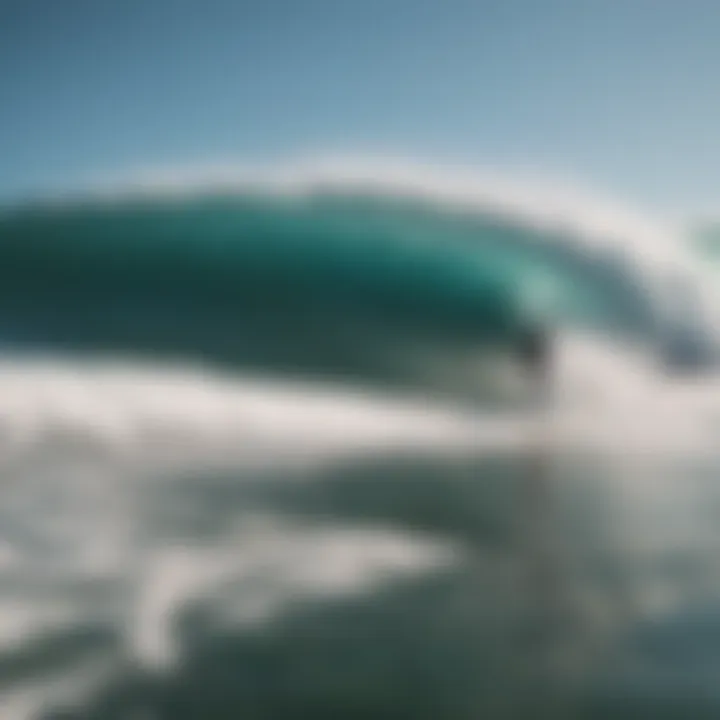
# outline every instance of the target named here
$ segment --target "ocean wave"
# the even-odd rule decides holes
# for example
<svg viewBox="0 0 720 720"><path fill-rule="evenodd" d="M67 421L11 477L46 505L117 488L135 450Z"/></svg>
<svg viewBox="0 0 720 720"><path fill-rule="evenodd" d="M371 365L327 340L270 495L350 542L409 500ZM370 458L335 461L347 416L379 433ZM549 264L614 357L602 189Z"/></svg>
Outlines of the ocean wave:
<svg viewBox="0 0 720 720"><path fill-rule="evenodd" d="M306 635L338 611L336 630L355 626L358 604L377 619L391 606L399 619L423 597L433 606L417 614L412 637L425 638L428 622L454 621L452 646L485 651L490 635L500 647L496 621L522 594L502 583L506 555L518 552L516 502L541 447L546 475L579 528L564 537L580 568L598 570L597 578L570 577L569 589L610 614L616 609L598 566L607 561L622 576L622 553L650 548L656 557L674 543L708 539L715 519L698 512L709 489L689 492L685 468L668 481L675 464L714 457L718 388L716 375L672 378L663 372L664 334L679 329L713 340L713 287L672 228L576 193L416 165L324 161L269 168L163 171L73 196L4 209L0 217L0 456L2 462L0 595L12 617L19 601L27 610L22 622L47 630L49 652L18 619L17 635L3 638L11 665L17 651L35 685L8 698L14 717L37 717L46 695L84 694L75 676L51 682L45 678L96 651L119 653L118 644L148 665L190 661L169 684L178 699L217 659L209 649L216 634L257 638L259 621ZM552 402L538 413L521 363L511 363L517 334L536 321L553 328ZM640 609L687 589L634 555L621 584ZM115 629L112 641L104 634L75 649L74 627L95 623ZM579 519L572 498L585 493L592 509ZM685 308L677 308L678 283L694 291ZM397 581L420 575L424 583L408 590ZM381 639L372 644L371 659L387 655ZM602 493L614 497L619 509L596 504ZM430 642L410 652L437 656ZM271 514L269 526L256 523L260 511ZM519 614L506 624L514 638ZM457 677L476 672L465 662ZM604 544L589 531L593 520Z"/></svg>
<svg viewBox="0 0 720 720"><path fill-rule="evenodd" d="M691 254L668 229L605 203L566 198L544 186L535 189L457 172L452 176L423 167L366 163L303 164L276 169L201 173L193 179L179 172L150 174L113 190L7 210L0 219L0 336L8 346L108 348L113 351L218 359L263 370L380 380L433 387L474 360L475 351L506 340L533 314L646 341L655 340L670 314L678 315L678 293L685 293L684 319L717 307L704 297L715 289Z"/></svg>
<svg viewBox="0 0 720 720"><path fill-rule="evenodd" d="M645 405L670 385L659 373L668 334L686 355L715 360L714 283L671 227L592 196L553 185L512 182L500 174L441 169L419 164L360 159L316 160L275 166L153 170L58 199L6 209L0 217L0 339L4 346L2 367L4 448L70 445L92 436L121 455L159 448L205 447L208 457L236 432L250 436L274 403L275 444L283 426L297 447L315 437L365 437L351 409L359 393L373 390L376 407L409 389L421 398L414 415L442 425L429 406L453 399L488 409L502 396L525 394L528 382L513 361L513 342L526 322L550 322L556 332L555 395L566 405L584 392L573 387L594 384L608 397L636 396L642 386ZM338 400L337 420L312 420L322 385ZM309 384L303 401L279 380ZM678 307L677 284L693 291L685 307ZM375 436L394 434L376 417L365 424L383 429ZM417 426L401 412L393 427ZM589 331L596 340L578 342Z"/></svg>

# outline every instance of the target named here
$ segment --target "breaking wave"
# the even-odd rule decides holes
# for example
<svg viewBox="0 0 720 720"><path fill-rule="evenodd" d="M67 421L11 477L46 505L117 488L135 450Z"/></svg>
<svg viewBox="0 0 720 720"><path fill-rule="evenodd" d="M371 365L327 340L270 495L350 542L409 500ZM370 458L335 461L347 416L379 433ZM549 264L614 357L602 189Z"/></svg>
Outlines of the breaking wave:
<svg viewBox="0 0 720 720"><path fill-rule="evenodd" d="M288 676L301 675L294 648L318 658L318 677L283 687L289 702L321 717L316 700L338 686L375 718L392 702L412 717L428 702L436 717L463 717L460 706L491 712L510 679L505 652L526 652L495 629L517 626L524 611L505 571L533 561L534 541L518 546L514 506L532 469L527 452L545 446L549 481L564 503L556 528L573 558L561 600L573 602L583 621L557 641L579 667L633 622L681 607L689 593L707 600L718 589L705 564L678 579L660 561L670 551L705 562L717 493L688 478L687 463L712 462L717 413L715 285L672 230L609 203L552 188L418 165L348 161L289 164L285 167L152 172L103 189L4 209L0 215L0 462L0 601L8 621L0 679L14 717L36 718L44 707L95 697L103 668L115 679L129 659L163 671L165 717L215 717L202 678L226 661L251 674L260 672L253 658L225 657L214 643L235 635L244 653L282 651L242 645L259 628L283 628ZM310 646L303 627L345 634L354 617L388 640L414 691L400 699L383 685L379 653L351 637L362 687L333 675L332 648ZM512 349L527 323L549 324L556 339L552 405L538 425L536 409L523 410L529 382ZM238 711L277 701L232 683L223 689ZM428 657L427 674L445 679L425 701L412 658ZM397 603L408 628L396 637L380 617ZM193 716L185 695L192 686L205 704ZM498 681L469 682L479 666ZM468 655L453 666L448 643ZM277 707L261 717L292 717ZM683 488L671 479L682 462ZM668 505L676 512L672 529L666 525Z"/></svg>

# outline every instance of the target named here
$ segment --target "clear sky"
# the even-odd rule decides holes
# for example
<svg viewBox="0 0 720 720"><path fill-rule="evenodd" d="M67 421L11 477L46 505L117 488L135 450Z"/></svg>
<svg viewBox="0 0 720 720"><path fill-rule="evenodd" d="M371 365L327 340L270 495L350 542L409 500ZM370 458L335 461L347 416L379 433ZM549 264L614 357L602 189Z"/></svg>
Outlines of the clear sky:
<svg viewBox="0 0 720 720"><path fill-rule="evenodd" d="M720 0L0 0L0 196L9 197L124 171L137 165L202 163L230 158L256 161L318 150L383 152L423 159L534 166L573 173L589 183L647 205L689 209L720 206Z"/></svg>

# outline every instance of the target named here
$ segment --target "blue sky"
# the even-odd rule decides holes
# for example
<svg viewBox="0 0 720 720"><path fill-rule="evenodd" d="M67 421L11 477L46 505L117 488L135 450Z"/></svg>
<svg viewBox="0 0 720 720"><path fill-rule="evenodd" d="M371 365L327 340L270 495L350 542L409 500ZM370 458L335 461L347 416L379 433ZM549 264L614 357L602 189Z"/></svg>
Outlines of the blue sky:
<svg viewBox="0 0 720 720"><path fill-rule="evenodd" d="M588 183L652 207L691 210L720 205L720 4L717 0L196 0L0 0L0 196L8 198L122 172L135 166L202 163L230 159L258 161L318 150L390 152L411 158L461 161L473 165L529 165L573 174Z"/></svg>

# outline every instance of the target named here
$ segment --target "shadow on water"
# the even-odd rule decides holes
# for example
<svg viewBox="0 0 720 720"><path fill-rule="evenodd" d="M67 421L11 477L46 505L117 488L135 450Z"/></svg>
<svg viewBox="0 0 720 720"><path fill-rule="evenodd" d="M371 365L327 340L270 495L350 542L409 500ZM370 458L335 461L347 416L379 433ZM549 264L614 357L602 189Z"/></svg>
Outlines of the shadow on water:
<svg viewBox="0 0 720 720"><path fill-rule="evenodd" d="M330 718L339 715L356 718L398 718L475 717L477 712L489 712L502 698L508 673L507 658L503 663L502 622L490 621L491 608L478 609L476 581L463 573L398 584L367 599L327 603L294 610L272 629L239 637L210 635L199 639L171 685L164 717L193 718L202 716L224 718L239 712L260 718ZM488 614L482 625L476 621L479 612Z"/></svg>
<svg viewBox="0 0 720 720"><path fill-rule="evenodd" d="M163 525L200 538L221 533L236 520L239 512L275 512L316 521L330 520L390 525L411 530L420 530L472 542L498 542L512 538L513 508L524 471L518 460L500 456L486 459L457 458L450 454L444 457L427 453L360 458L351 463L343 463L315 472L308 478L287 482L282 478L266 477L237 479L221 475L185 480L185 494L180 494L174 486L161 501Z"/></svg>
<svg viewBox="0 0 720 720"><path fill-rule="evenodd" d="M89 626L63 630L56 633L49 633L15 651L10 651L0 655L0 692L19 682L41 676L47 671L63 665L78 663L89 657L95 656L117 647L118 635L106 627L98 626Z"/></svg>

